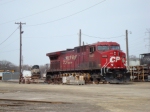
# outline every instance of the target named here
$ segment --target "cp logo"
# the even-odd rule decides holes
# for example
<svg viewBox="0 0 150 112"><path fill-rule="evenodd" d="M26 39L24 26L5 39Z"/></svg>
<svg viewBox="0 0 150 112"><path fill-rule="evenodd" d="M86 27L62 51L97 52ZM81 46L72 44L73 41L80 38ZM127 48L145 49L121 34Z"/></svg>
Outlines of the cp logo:
<svg viewBox="0 0 150 112"><path fill-rule="evenodd" d="M110 62L116 62L121 59L120 58L119 56L114 57L116 56L112 56L110 59Z"/></svg>

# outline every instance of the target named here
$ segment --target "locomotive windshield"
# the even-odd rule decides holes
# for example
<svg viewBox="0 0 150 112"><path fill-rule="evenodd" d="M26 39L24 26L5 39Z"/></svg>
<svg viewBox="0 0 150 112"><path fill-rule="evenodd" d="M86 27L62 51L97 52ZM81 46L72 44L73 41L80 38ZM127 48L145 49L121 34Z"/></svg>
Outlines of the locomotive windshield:
<svg viewBox="0 0 150 112"><path fill-rule="evenodd" d="M120 47L116 45L112 45L111 47L110 45L110 49L115 50L120 50Z"/></svg>
<svg viewBox="0 0 150 112"><path fill-rule="evenodd" d="M109 46L105 45L106 46L98 46L98 50L109 50Z"/></svg>
<svg viewBox="0 0 150 112"><path fill-rule="evenodd" d="M103 45L99 46L98 45L98 50L100 50L100 51L112 49L113 50L120 50L120 46L116 45L111 45L110 47L106 45L101 46Z"/></svg>
<svg viewBox="0 0 150 112"><path fill-rule="evenodd" d="M31 67L33 68L31 69L39 69L39 65L35 65Z"/></svg>

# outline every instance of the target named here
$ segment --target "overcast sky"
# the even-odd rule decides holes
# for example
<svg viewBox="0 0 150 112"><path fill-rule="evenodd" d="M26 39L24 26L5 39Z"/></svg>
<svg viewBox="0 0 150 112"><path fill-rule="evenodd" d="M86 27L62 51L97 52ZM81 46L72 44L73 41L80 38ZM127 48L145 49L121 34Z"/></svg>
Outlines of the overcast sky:
<svg viewBox="0 0 150 112"><path fill-rule="evenodd" d="M90 44L94 43L98 41L112 41L117 42L121 45L121 49L126 53L125 30L129 30L129 55L136 55L138 58L140 54L149 52L149 35L147 30L148 28L150 32L150 0L0 0L0 56L0 60L7 60L15 64L15 65L19 65L19 32L18 25L14 22L22 22L27 24L22 26L22 29L24 32L22 36L22 46L23 64L33 65L36 64L41 65L49 63L49 59L46 55L46 53L64 50L68 48L73 48L79 45L78 34L80 28L82 31L82 42L84 41L85 44Z"/></svg>

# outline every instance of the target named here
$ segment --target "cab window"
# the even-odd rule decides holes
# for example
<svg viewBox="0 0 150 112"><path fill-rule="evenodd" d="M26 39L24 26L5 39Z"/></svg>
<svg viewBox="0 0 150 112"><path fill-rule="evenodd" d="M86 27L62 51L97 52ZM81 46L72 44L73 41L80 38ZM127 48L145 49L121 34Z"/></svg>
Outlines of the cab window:
<svg viewBox="0 0 150 112"><path fill-rule="evenodd" d="M91 46L90 48L90 52L93 53L95 50L95 46Z"/></svg>
<svg viewBox="0 0 150 112"><path fill-rule="evenodd" d="M98 50L101 50L99 51L104 50L109 50L109 46L98 46Z"/></svg>

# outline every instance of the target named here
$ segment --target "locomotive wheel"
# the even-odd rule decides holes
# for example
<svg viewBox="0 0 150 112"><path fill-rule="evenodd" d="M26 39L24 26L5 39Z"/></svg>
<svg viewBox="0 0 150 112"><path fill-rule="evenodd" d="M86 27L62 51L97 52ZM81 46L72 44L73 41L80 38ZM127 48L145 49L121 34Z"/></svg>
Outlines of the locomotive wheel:
<svg viewBox="0 0 150 112"><path fill-rule="evenodd" d="M48 84L50 84L50 81L47 81Z"/></svg>

